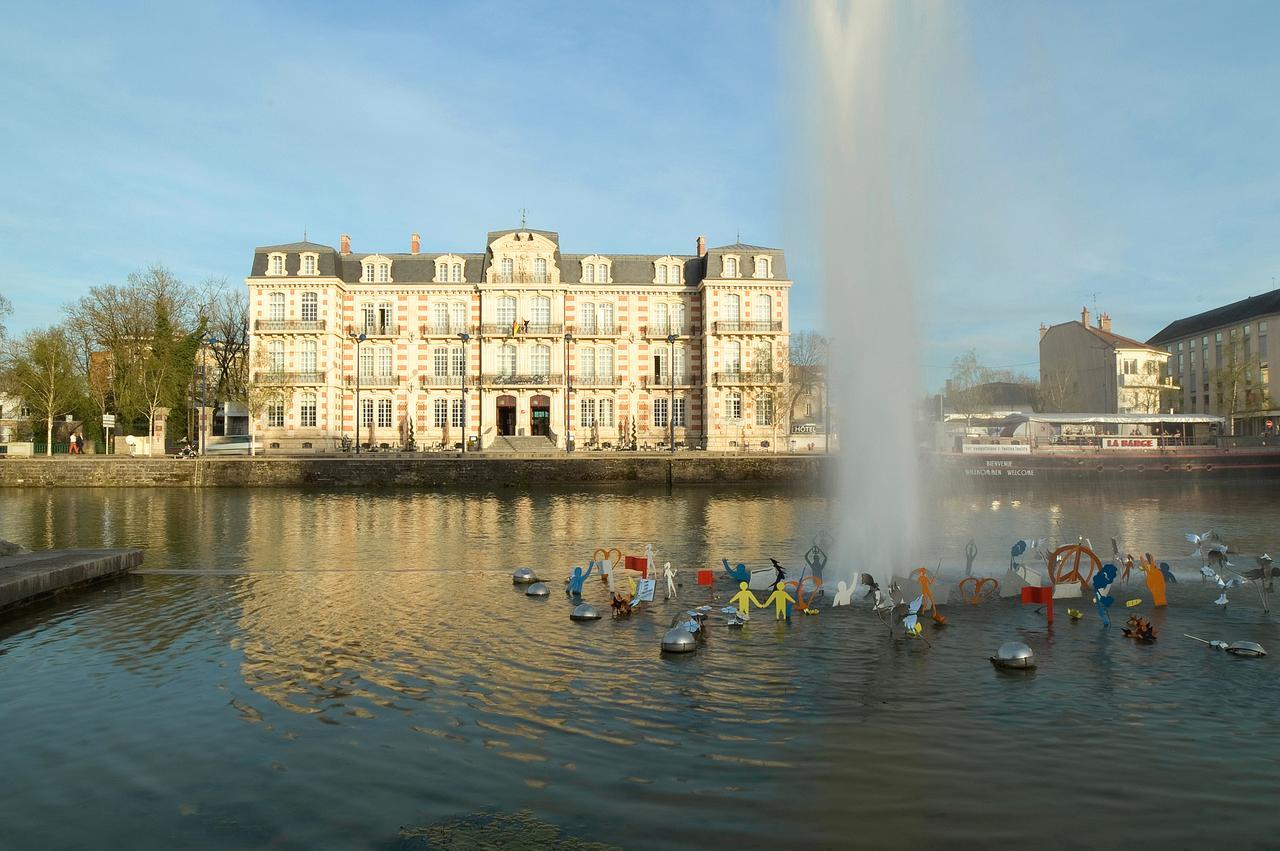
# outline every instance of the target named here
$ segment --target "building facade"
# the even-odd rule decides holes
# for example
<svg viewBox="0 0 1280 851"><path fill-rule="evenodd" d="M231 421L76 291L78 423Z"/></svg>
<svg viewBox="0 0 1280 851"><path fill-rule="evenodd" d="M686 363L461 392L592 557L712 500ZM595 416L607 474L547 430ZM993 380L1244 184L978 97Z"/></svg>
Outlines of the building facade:
<svg viewBox="0 0 1280 851"><path fill-rule="evenodd" d="M1059 412L1099 413L1158 413L1168 409L1179 389L1167 373L1166 364L1170 356L1166 350L1111 332L1111 317L1105 313L1098 315L1096 325L1090 325L1090 311L1082 309L1080 320L1040 327L1040 397L1048 410Z"/></svg>
<svg viewBox="0 0 1280 851"><path fill-rule="evenodd" d="M673 423L676 445L717 450L778 449L789 429L786 398L789 281L783 251L738 243L708 250L701 236L694 255L561 254L557 233L523 228L489 233L482 253L424 252L419 235L412 234L409 253L354 253L345 234L338 249L308 242L257 248L247 283L250 306L250 412L253 430L268 450L332 451L345 437L356 440L358 395L360 443L381 446L454 447L466 439L468 448L610 447L667 445Z"/></svg>
<svg viewBox="0 0 1280 851"><path fill-rule="evenodd" d="M1178 413L1204 413L1226 417L1231 433L1245 435L1275 433L1280 411L1273 407L1278 387L1273 384L1269 366L1269 327L1280 321L1280 289L1173 321L1147 342L1169 353L1167 373L1181 390L1173 399Z"/></svg>

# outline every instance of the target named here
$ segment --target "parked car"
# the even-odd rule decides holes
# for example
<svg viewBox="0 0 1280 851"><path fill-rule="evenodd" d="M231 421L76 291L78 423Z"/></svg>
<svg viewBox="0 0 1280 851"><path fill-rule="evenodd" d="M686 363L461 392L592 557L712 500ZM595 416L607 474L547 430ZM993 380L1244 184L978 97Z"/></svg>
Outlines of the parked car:
<svg viewBox="0 0 1280 851"><path fill-rule="evenodd" d="M207 442L205 448L206 455L248 455L262 452L262 444L256 440L252 442L252 454L249 435L236 435L219 439L215 442L211 441Z"/></svg>

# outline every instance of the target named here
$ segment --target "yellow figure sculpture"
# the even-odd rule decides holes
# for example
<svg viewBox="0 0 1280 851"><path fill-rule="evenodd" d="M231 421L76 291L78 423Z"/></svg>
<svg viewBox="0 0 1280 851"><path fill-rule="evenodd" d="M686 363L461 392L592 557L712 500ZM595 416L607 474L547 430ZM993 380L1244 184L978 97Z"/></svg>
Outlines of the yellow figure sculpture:
<svg viewBox="0 0 1280 851"><path fill-rule="evenodd" d="M1147 585L1152 595L1154 607L1161 607L1166 605L1165 588L1166 584L1164 576L1150 553L1146 553L1141 562L1141 567L1144 572Z"/></svg>
<svg viewBox="0 0 1280 851"><path fill-rule="evenodd" d="M771 604L775 605L776 619L781 620L787 616L787 604L796 602L795 598L787 593L782 583L777 583L772 594L760 608L766 608Z"/></svg>
<svg viewBox="0 0 1280 851"><path fill-rule="evenodd" d="M758 607L763 608L767 607L768 603L761 604L749 589L747 582L739 582L740 591L731 597L729 602L736 604L740 615L745 618L749 617L749 611L752 604Z"/></svg>

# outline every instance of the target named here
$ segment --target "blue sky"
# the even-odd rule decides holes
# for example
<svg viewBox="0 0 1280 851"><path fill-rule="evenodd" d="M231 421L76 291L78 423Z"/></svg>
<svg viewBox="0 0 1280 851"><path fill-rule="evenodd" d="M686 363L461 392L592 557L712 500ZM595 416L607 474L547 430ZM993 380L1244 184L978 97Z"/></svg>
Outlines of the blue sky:
<svg viewBox="0 0 1280 851"><path fill-rule="evenodd" d="M346 4L32 4L9 14L0 38L0 183L0 290L14 302L13 330L47 324L83 289L160 261L188 280L244 277L254 246L309 237L332 245L346 231L357 250L406 250L411 231L423 233L426 250L481 251L485 231L517 224L523 206L533 227L559 230L565 251L689 252L699 232L715 244L744 241L790 248L794 328L824 325L818 273L803 225L787 214L795 128L785 49L786 8L763 0L694 3L410 3L361 8ZM1086 303L1111 312L1117 332L1145 339L1173 318L1276 287L1280 200L1275 151L1280 141L1280 63L1272 36L1280 30L1280 4L991 2L952 6L954 76L940 99L932 205L937 239L919 247L922 358L927 386L937 386L955 354L972 345L986 363L1035 371L1037 325L1072 319Z"/></svg>

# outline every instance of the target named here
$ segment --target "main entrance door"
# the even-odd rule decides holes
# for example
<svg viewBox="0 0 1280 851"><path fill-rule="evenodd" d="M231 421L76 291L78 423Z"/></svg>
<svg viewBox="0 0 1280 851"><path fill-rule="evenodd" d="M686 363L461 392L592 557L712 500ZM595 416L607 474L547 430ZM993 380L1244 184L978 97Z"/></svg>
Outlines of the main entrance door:
<svg viewBox="0 0 1280 851"><path fill-rule="evenodd" d="M502 436L514 436L516 432L516 398L507 394L497 397L496 403L498 434Z"/></svg>
<svg viewBox="0 0 1280 851"><path fill-rule="evenodd" d="M530 404L530 433L535 436L550 437L550 398L544 395L537 395L532 398Z"/></svg>

